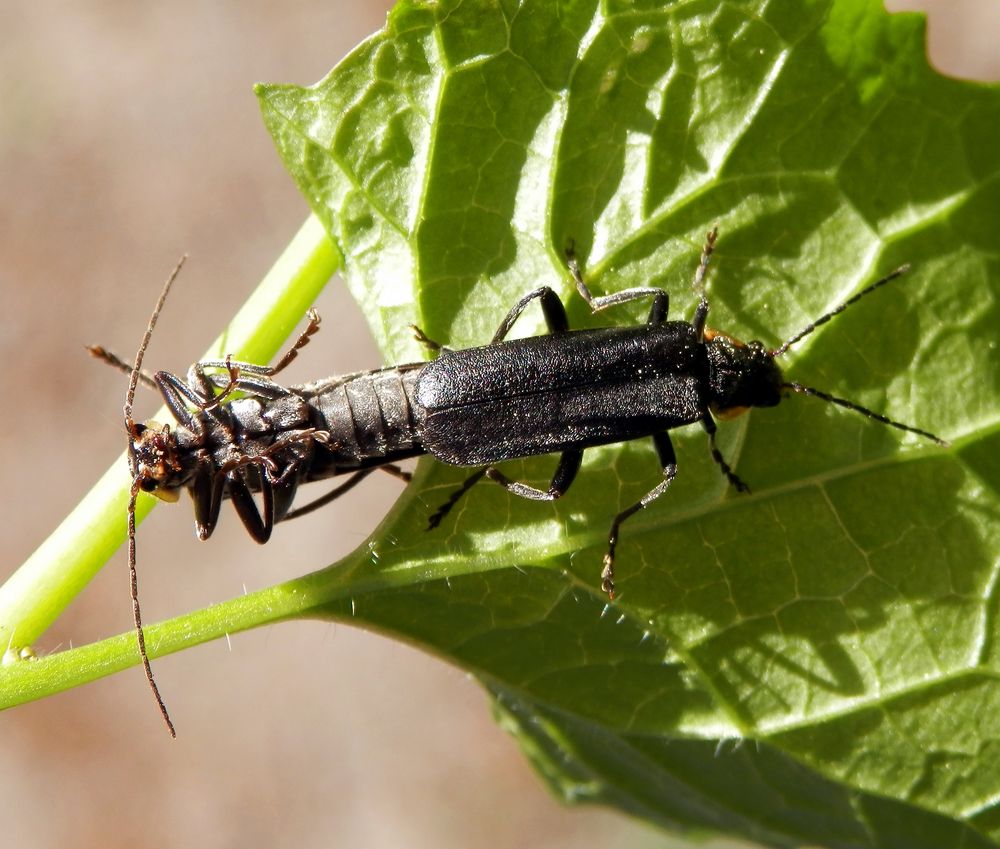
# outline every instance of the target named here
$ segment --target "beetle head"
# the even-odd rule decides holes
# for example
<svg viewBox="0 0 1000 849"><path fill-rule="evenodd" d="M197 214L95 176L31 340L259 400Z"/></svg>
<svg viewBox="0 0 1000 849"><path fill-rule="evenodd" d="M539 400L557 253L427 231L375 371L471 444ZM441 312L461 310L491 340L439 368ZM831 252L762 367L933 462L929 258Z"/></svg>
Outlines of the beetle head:
<svg viewBox="0 0 1000 849"><path fill-rule="evenodd" d="M720 418L730 418L740 414L750 407L769 407L777 405L781 401L784 378L770 351L761 343L757 341L746 343L727 335L706 329L705 336L710 369L709 380L709 405L713 413Z"/></svg>
<svg viewBox="0 0 1000 849"><path fill-rule="evenodd" d="M154 495L164 501L173 502L178 499L178 491L176 487L163 487L183 470L177 448L177 440L169 425L149 421L144 424L134 423L129 436L128 454L131 471L139 490Z"/></svg>

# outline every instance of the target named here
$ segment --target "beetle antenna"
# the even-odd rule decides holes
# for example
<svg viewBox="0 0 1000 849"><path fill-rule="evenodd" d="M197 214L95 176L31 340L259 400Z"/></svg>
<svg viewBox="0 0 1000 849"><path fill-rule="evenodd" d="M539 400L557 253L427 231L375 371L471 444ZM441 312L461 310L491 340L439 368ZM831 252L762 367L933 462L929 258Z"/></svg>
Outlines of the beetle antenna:
<svg viewBox="0 0 1000 849"><path fill-rule="evenodd" d="M793 390L797 393L816 397L880 422L886 425L908 432L913 433L930 440L941 446L948 446L947 442L934 434L924 430L892 420L885 416L853 402L832 395L823 391L794 382L784 382L781 387ZM866 293L862 292L857 297Z"/></svg>
<svg viewBox="0 0 1000 849"><path fill-rule="evenodd" d="M135 393L140 378L142 361L160 312L172 285L187 258L186 253L181 258L165 282L144 333L131 370L124 408L125 423L129 441L129 464L133 478L127 511L129 576L135 632L138 648L146 678L171 737L176 738L176 732L153 675L145 644L138 593L136 549L135 513L138 494L142 487L143 479L139 474L131 444L142 432L133 417L132 410Z"/></svg>
<svg viewBox="0 0 1000 849"><path fill-rule="evenodd" d="M144 671L150 688L171 737L176 739L176 731L153 675L145 644L138 593L135 532L135 510L137 497L141 487L142 479L136 477L131 487L128 509L128 553L130 585L135 633Z"/></svg>
<svg viewBox="0 0 1000 849"><path fill-rule="evenodd" d="M782 355L793 345L842 312L865 296L910 270L910 264L904 264L876 282L867 287L811 323L801 331L785 342L779 347L771 352L771 357L777 357Z"/></svg>
<svg viewBox="0 0 1000 849"><path fill-rule="evenodd" d="M131 371L124 409L126 427L130 438L136 435L136 427L132 412L135 393L140 377L142 362L160 313L173 283L187 259L187 254L183 254L165 282L150 318L138 349Z"/></svg>

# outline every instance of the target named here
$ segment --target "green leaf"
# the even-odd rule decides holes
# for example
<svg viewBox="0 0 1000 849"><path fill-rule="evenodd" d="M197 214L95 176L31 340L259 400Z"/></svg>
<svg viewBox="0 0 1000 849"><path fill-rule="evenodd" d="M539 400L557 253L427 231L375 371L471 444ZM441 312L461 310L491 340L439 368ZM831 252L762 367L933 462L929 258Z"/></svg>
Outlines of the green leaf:
<svg viewBox="0 0 1000 849"><path fill-rule="evenodd" d="M1000 89L944 79L926 67L922 18L886 15L877 0L561 3L441 0L398 4L385 27L315 87L260 86L258 98L280 153L343 257L348 278L390 363L424 359L408 323L454 348L486 343L514 301L541 284L560 291L574 327L642 321L641 309L620 308L592 317L568 280L563 250L571 239L597 294L646 284L670 291L673 318L690 317L695 299L689 288L706 230L718 223L721 234L710 277L711 325L774 346L875 278L906 261L915 269L796 346L785 359L790 377L940 434L953 442L946 450L802 396L720 426L720 449L754 491L743 497L727 488L697 427L675 433L680 473L667 495L623 525L618 561L619 597L609 606L598 582L611 517L660 481L655 455L644 442L591 450L568 496L554 505L529 503L482 483L430 534L426 520L468 473L427 461L368 545L328 570L146 629L152 656L294 615L338 619L397 635L464 667L488 686L500 717L553 788L569 801L601 801L674 829L737 835L770 846L904 847L987 846L1000 844L995 584L1000 486L1000 310L990 282L998 277L996 234L1000 203ZM1 671L0 705L16 703L135 663L133 642L123 637ZM555 458L504 464L508 476L545 486ZM520 334L542 332L533 308L517 322Z"/></svg>
<svg viewBox="0 0 1000 849"><path fill-rule="evenodd" d="M885 15L878 2L569 3L457 2L397 5L386 27L316 87L262 86L263 113L287 166L345 256L347 274L389 362L421 357L407 323L454 347L486 343L511 304L542 283L562 292L574 327L638 319L627 308L592 317L572 292L562 250L572 240L596 291L657 284L671 291L673 316L690 315L694 299L688 287L706 230L718 222L721 233L710 283L713 325L774 346L874 278L907 261L915 270L793 349L787 358L790 376L950 438L949 451L801 396L723 426L722 449L755 491L748 498L731 492L711 461L699 428L677 434L680 474L669 494L625 525L619 553L619 599L607 608L598 579L610 518L658 482L656 459L645 443L593 450L570 494L555 506L522 502L489 485L477 486L438 531L424 532L427 517L464 475L431 463L372 542L372 553L333 572L346 594L314 612L398 634L458 663L517 704L516 732L530 753L545 726L549 781L576 786L577 737L584 736L594 796L664 822L736 833L772 845L878 846L908 833L908 846L984 845L1000 836L994 804L1000 784L993 586L997 559L998 309L989 282L997 276L996 228L1000 202L1000 91L940 77L926 66L922 18ZM549 459L510 464L506 474L540 485L555 465ZM732 769L771 792L726 789L719 776ZM713 756L719 740L747 740L736 756ZM522 333L541 331L530 310L518 324ZM691 759L680 774L667 762L682 752ZM805 773L812 796L795 803ZM636 763L619 773L625 750ZM699 801L681 804L684 787Z"/></svg>

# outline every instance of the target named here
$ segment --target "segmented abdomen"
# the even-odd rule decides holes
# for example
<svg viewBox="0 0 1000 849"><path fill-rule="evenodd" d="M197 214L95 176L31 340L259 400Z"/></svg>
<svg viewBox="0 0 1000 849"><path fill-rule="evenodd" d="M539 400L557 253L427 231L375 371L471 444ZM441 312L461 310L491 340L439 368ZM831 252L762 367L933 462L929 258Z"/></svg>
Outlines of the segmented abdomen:
<svg viewBox="0 0 1000 849"><path fill-rule="evenodd" d="M305 480L313 480L348 471L380 465L423 453L416 422L414 399L416 378L422 363L332 378L305 385L290 387L290 391L306 401L313 412L313 426L330 434L324 447L317 450Z"/></svg>

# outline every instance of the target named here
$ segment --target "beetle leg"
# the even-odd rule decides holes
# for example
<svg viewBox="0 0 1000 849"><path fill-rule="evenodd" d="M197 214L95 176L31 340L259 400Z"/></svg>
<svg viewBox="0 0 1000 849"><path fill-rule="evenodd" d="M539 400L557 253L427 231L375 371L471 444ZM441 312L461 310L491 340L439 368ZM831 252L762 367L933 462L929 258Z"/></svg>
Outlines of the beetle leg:
<svg viewBox="0 0 1000 849"><path fill-rule="evenodd" d="M433 353L438 354L443 351L447 352L452 349L432 339L418 326L412 323L408 326L413 330L415 339Z"/></svg>
<svg viewBox="0 0 1000 849"><path fill-rule="evenodd" d="M568 320L564 306L555 291L547 286L542 286L522 297L511 309L494 334L491 344L496 344L502 341L510 331L516 320L530 302L536 299L540 300L541 306L547 327L550 333L556 333L568 330Z"/></svg>
<svg viewBox="0 0 1000 849"><path fill-rule="evenodd" d="M520 497L532 500L545 501L556 500L566 492L576 476L582 463L583 450L569 450L562 452L559 463L547 490L541 490L522 483L510 480L497 469L491 466L485 469L485 475L502 486L509 492Z"/></svg>
<svg viewBox="0 0 1000 849"><path fill-rule="evenodd" d="M406 483L412 482L412 473L405 470L394 464L387 464L376 467L381 471L389 474Z"/></svg>
<svg viewBox="0 0 1000 849"><path fill-rule="evenodd" d="M647 321L647 325L656 325L664 323L667 318L669 306L669 296L664 290L658 290L650 309L650 312Z"/></svg>
<svg viewBox="0 0 1000 849"><path fill-rule="evenodd" d="M399 479L408 482L412 479L412 474L393 464L384 466L374 467L357 471L346 481L324 495L305 505L289 512L282 517L281 521L300 517L332 502L354 487L375 470L386 472Z"/></svg>
<svg viewBox="0 0 1000 849"><path fill-rule="evenodd" d="M299 482L297 477L291 476L281 481L271 483L273 506L272 525L283 519L288 513L297 492Z"/></svg>
<svg viewBox="0 0 1000 849"><path fill-rule="evenodd" d="M233 361L229 356L222 359L208 360L195 364L195 367L203 370L207 368L231 370L234 366L239 371L245 371L262 376L273 377L284 369L297 357L299 350L309 343L311 337L318 331L321 321L319 315L314 308L306 312L309 322L289 349L274 366L264 366ZM234 378L230 391L237 389Z"/></svg>
<svg viewBox="0 0 1000 849"><path fill-rule="evenodd" d="M716 424L710 413L706 413L701 422L709 437L710 443L710 448L713 459L727 478L728 482L741 493L749 493L751 488L736 474L725 460L716 445L715 437L717 429Z"/></svg>
<svg viewBox="0 0 1000 849"><path fill-rule="evenodd" d="M427 531L437 527L463 496L479 481L485 476L502 486L509 492L520 497L532 500L549 501L558 499L566 492L576 476L582 463L583 450L563 451L548 490L541 490L522 483L510 480L497 469L491 466L478 470L468 477L456 491L429 517Z"/></svg>
<svg viewBox="0 0 1000 849"><path fill-rule="evenodd" d="M698 339L703 339L706 320L709 310L705 281L710 258L713 252L718 233L718 228L714 227L706 235L706 240L702 250L701 258L691 287L699 297L699 302L692 323Z"/></svg>
<svg viewBox="0 0 1000 849"><path fill-rule="evenodd" d="M263 401L272 401L294 395L291 391L265 376L258 376L253 373L252 367L246 364L233 362L232 366L240 372L237 378L230 386L230 379L223 375L207 375L207 379L212 386L223 391L216 395L214 400L202 408L206 411L222 406L227 399L226 396L234 391L238 391Z"/></svg>
<svg viewBox="0 0 1000 849"><path fill-rule="evenodd" d="M309 341L311 336L318 332L320 325L320 317L317 311L311 308L307 313L309 321L306 327L300 334L291 347L276 364L267 370L266 376L273 377L281 371L295 359L298 353Z"/></svg>
<svg viewBox="0 0 1000 849"><path fill-rule="evenodd" d="M202 406L202 411L207 411L219 406L233 393L236 383L239 379L241 368L241 364L234 362L228 354L224 360L212 360L195 363L188 369L188 385L209 399L208 403ZM212 379L208 374L206 370L212 368L219 368L227 370L228 380L220 392L216 392Z"/></svg>
<svg viewBox="0 0 1000 849"><path fill-rule="evenodd" d="M613 520L609 533L608 548L604 558L601 576L602 580L602 588L613 601L615 594L614 573L615 553L621 524L631 516L648 505L666 491L676 475L677 470L676 457L669 435L665 432L653 434L654 443L661 466L664 479L641 499L616 515Z"/></svg>
<svg viewBox="0 0 1000 849"><path fill-rule="evenodd" d="M201 432L200 422L188 409L185 399L198 410L211 403L211 397L204 396L175 375L164 371L159 371L154 374L155 382L167 406L178 422L183 426L196 432Z"/></svg>
<svg viewBox="0 0 1000 849"><path fill-rule="evenodd" d="M436 528L463 496L478 482L487 474L487 468L482 468L471 474L428 519L427 531Z"/></svg>
<svg viewBox="0 0 1000 849"><path fill-rule="evenodd" d="M203 392L210 400L199 407L204 412L210 412L225 405L234 393L239 391L259 399L274 400L290 395L289 390L272 381L269 375L271 368L232 360L228 357L224 360L215 360L205 361L194 364L189 372L189 384L205 386ZM226 374L209 374L208 369L224 369Z"/></svg>
<svg viewBox="0 0 1000 849"><path fill-rule="evenodd" d="M297 356L299 350L309 343L311 337L318 331L321 321L316 309L310 309L307 314L310 321L289 349L274 366L264 366L235 361L228 354L224 359L204 360L192 365L188 375L189 383L192 387L198 386L206 396L210 396L210 400L200 406L203 411L209 411L222 405L235 391L247 388L245 380L241 380L241 374L245 372L262 378L272 378L290 364ZM207 375L208 369L218 369L226 371L229 379L224 383L215 375ZM215 392L216 388L222 391Z"/></svg>
<svg viewBox="0 0 1000 849"><path fill-rule="evenodd" d="M274 480L279 472L274 460L266 454L243 454L223 464L216 472L214 486L218 488L219 494L227 487L235 509L247 531L256 542L263 544L269 540L275 521ZM250 484L247 479L248 474L255 474L254 487L260 491L262 500L262 510L258 508L253 498Z"/></svg>
<svg viewBox="0 0 1000 849"><path fill-rule="evenodd" d="M282 516L281 521L285 521L302 516L330 503L353 488L377 469L373 467L355 472L344 482L340 484L332 490L309 503L288 512Z"/></svg>
<svg viewBox="0 0 1000 849"><path fill-rule="evenodd" d="M232 441L236 440L228 414L218 407L211 382L203 373L197 372L197 366L193 366L189 372L190 383L186 383L174 374L160 370L154 374L154 379L168 407L179 423L193 432L203 439L206 434L206 427L202 419L190 412L185 403L185 399L198 411L209 413ZM196 383L202 386L201 392L196 387Z"/></svg>
<svg viewBox="0 0 1000 849"><path fill-rule="evenodd" d="M261 470L259 475L263 509L259 510L244 476L244 470L240 469L230 476L228 483L230 496L235 509L250 536L257 542L263 544L269 540L274 524L274 502L272 485L265 471Z"/></svg>
<svg viewBox="0 0 1000 849"><path fill-rule="evenodd" d="M669 307L669 297L667 292L657 287L638 287L627 289L604 296L593 296L583 278L582 272L571 243L566 250L567 264L579 293L595 313L609 307L644 298L654 298L647 321L651 325L663 323L666 319Z"/></svg>
<svg viewBox="0 0 1000 849"><path fill-rule="evenodd" d="M196 533L201 541L207 540L213 532L218 520L226 484L226 480L213 474L210 461L203 460L199 471L191 485L190 491L194 506Z"/></svg>

